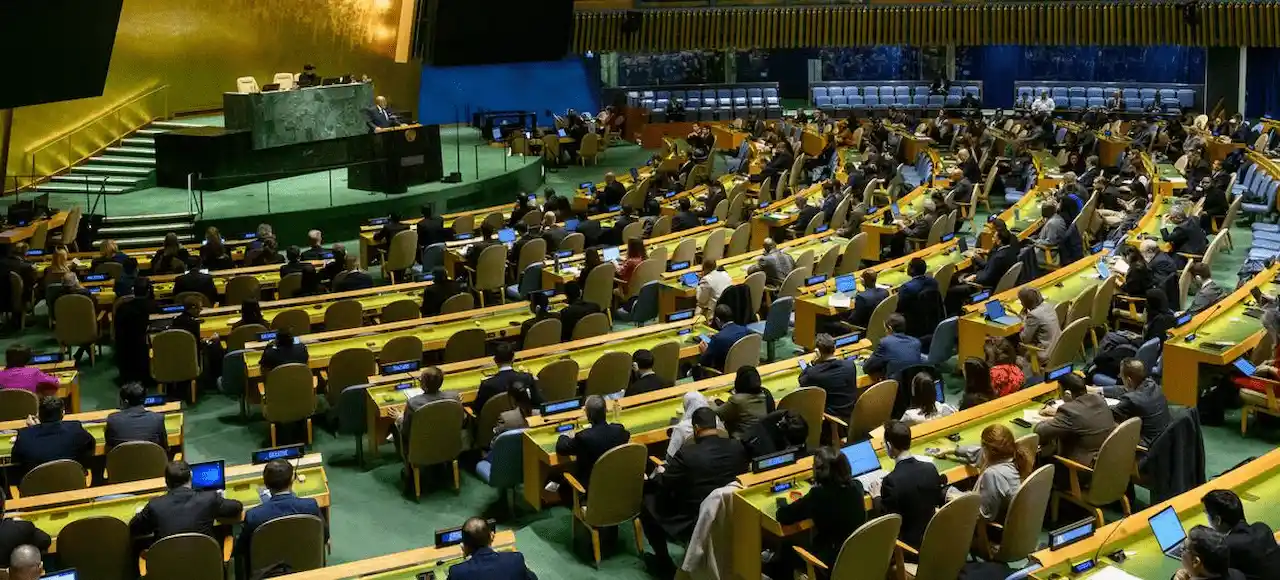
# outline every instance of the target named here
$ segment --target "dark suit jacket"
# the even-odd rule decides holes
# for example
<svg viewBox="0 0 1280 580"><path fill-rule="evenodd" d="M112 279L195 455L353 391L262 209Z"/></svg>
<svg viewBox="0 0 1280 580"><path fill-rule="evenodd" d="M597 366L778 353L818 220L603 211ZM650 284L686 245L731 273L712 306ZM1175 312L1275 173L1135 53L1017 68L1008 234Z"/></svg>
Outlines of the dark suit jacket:
<svg viewBox="0 0 1280 580"><path fill-rule="evenodd" d="M597 199L600 205L606 208L610 206L619 205L626 193L626 188L621 182L615 181L606 185L597 195Z"/></svg>
<svg viewBox="0 0 1280 580"><path fill-rule="evenodd" d="M175 257L185 263L189 260L190 256L189 251L185 248L180 247L174 256L166 260L164 257L164 249L158 250L152 257L150 269L153 275L155 274L181 272L185 270L185 266L181 269L176 270L171 267L173 259Z"/></svg>
<svg viewBox="0 0 1280 580"><path fill-rule="evenodd" d="M630 396L667 388L674 386L671 382L664 379L656 373L652 373L643 377L635 378L625 390L625 396Z"/></svg>
<svg viewBox="0 0 1280 580"><path fill-rule="evenodd" d="M309 358L309 354L305 344L296 344L280 347L273 342L265 348L260 360L260 364L265 374L276 367L281 365L294 363L307 364Z"/></svg>
<svg viewBox="0 0 1280 580"><path fill-rule="evenodd" d="M444 280L436 280L424 289L422 301L420 307L420 314L425 317L440 315L443 302L458 292L456 286L452 281L446 279Z"/></svg>
<svg viewBox="0 0 1280 580"><path fill-rule="evenodd" d="M799 213L793 227L799 232L803 232L811 220L822 211L820 207L812 205L809 205L802 209Z"/></svg>
<svg viewBox="0 0 1280 580"><path fill-rule="evenodd" d="M568 305L559 312L559 316L562 326L562 340L566 342L570 341L572 337L573 329L579 320L590 314L596 313L601 311L599 305L581 300Z"/></svg>
<svg viewBox="0 0 1280 580"><path fill-rule="evenodd" d="M777 509L777 520L784 525L796 524L808 520L813 520L814 536L812 546L817 556L829 565L833 565L845 540L866 521L865 494L862 483L855 479L849 487L816 485L799 499Z"/></svg>
<svg viewBox="0 0 1280 580"><path fill-rule="evenodd" d="M579 222L575 232L583 234L584 238L585 247L591 247L598 244L603 234L603 228L599 222L591 219L584 219Z"/></svg>
<svg viewBox="0 0 1280 580"><path fill-rule="evenodd" d="M547 249L549 253L556 251L559 247L560 243L569 233L566 229L558 225L546 228L542 231L542 237L547 243Z"/></svg>
<svg viewBox="0 0 1280 580"><path fill-rule="evenodd" d="M236 517L244 507L239 501L222 497L212 491L196 491L185 487L170 490L164 495L151 499L144 508L133 517L130 523L130 530L134 536L144 536L153 535L157 539L183 533L198 533L213 537L215 524L218 519Z"/></svg>
<svg viewBox="0 0 1280 580"><path fill-rule="evenodd" d="M693 228L698 226L700 222L697 214L691 210L678 212L673 218L672 231L677 232Z"/></svg>
<svg viewBox="0 0 1280 580"><path fill-rule="evenodd" d="M854 307L849 316L849 322L854 325L864 328L868 325L872 314L875 308L889 296L888 290L882 288L876 287L859 292L855 295L853 305Z"/></svg>
<svg viewBox="0 0 1280 580"><path fill-rule="evenodd" d="M168 437L163 414L152 412L141 406L126 408L111 414L106 418L105 438L106 448L110 449L122 443L133 441L148 441L168 449Z"/></svg>
<svg viewBox="0 0 1280 580"><path fill-rule="evenodd" d="M531 374L514 370L510 368L506 368L489 377L482 380L478 388L475 398L471 404L472 408L478 416L486 402L494 396L506 393L510 385L521 379L525 384L529 385L535 405L541 404L542 400L536 385L535 377Z"/></svg>
<svg viewBox="0 0 1280 580"><path fill-rule="evenodd" d="M926 274L914 277L901 286L898 291L899 295L899 309L900 313L903 305L913 303L920 292L930 289L938 291L938 282L931 276Z"/></svg>
<svg viewBox="0 0 1280 580"><path fill-rule="evenodd" d="M63 459L75 460L84 465L93 457L96 445L94 438L83 427L80 421L60 421L21 428L17 432L11 455L13 462L23 474L33 468L47 462Z"/></svg>
<svg viewBox="0 0 1280 580"><path fill-rule="evenodd" d="M730 349L737 341L751 332L747 327L733 323L729 323L712 336L706 350L701 354L699 364L703 366L718 369L723 369Z"/></svg>
<svg viewBox="0 0 1280 580"><path fill-rule="evenodd" d="M257 528L273 519L293 515L313 515L325 519L315 499L298 497L290 492L270 496L264 503L248 510L245 514L243 528L237 540L236 552L239 558L244 560L243 564L245 570L253 570L254 565L249 561L251 544L253 535ZM325 537L328 538L328 526L325 525ZM272 562L260 562L264 567Z"/></svg>
<svg viewBox="0 0 1280 580"><path fill-rule="evenodd" d="M859 395L857 384L857 371L854 364L839 358L833 358L827 360L813 363L799 375L799 386L804 387L818 387L826 392L825 412L841 418L848 418Z"/></svg>
<svg viewBox="0 0 1280 580"><path fill-rule="evenodd" d="M629 441L630 433L625 427L619 424L606 423L599 425L592 425L572 436L561 435L556 445L556 454L576 456L575 467L575 475L584 486L589 486L592 469L601 456L611 449L625 444Z"/></svg>
<svg viewBox="0 0 1280 580"><path fill-rule="evenodd" d="M170 326L173 329L184 330L192 334L199 342L201 336L200 327L201 323L200 319L185 312L181 312L178 316L174 318Z"/></svg>
<svg viewBox="0 0 1280 580"><path fill-rule="evenodd" d="M536 574L529 570L525 562L524 556L518 552L498 552L486 547L476 551L470 558L449 568L448 580L537 580Z"/></svg>
<svg viewBox="0 0 1280 580"><path fill-rule="evenodd" d="M32 545L39 549L42 553L46 552L51 545L51 537L45 532L36 527L29 521L6 518L0 521L0 567L7 568L10 563L9 559L14 549L23 545Z"/></svg>
<svg viewBox="0 0 1280 580"><path fill-rule="evenodd" d="M1097 454L1106 438L1117 425L1103 395L1088 394L1060 405L1053 419L1036 424L1035 431L1040 437L1042 449L1053 450L1053 443L1058 442L1057 454L1087 466L1093 466Z"/></svg>
<svg viewBox="0 0 1280 580"><path fill-rule="evenodd" d="M331 251L323 247L309 247L301 251L301 256L302 260L310 261L317 260L324 260L324 254Z"/></svg>
<svg viewBox="0 0 1280 580"><path fill-rule="evenodd" d="M174 281L173 293L174 297L183 292L198 292L204 295L208 300L210 305L217 303L218 293L212 275L198 272L189 271L179 276Z"/></svg>
<svg viewBox="0 0 1280 580"><path fill-rule="evenodd" d="M1274 577L1277 570L1280 570L1280 549L1277 545L1273 531L1266 524L1259 522L1251 523L1239 522L1227 533L1226 540L1230 553L1231 567L1241 571L1248 580L1263 580Z"/></svg>
<svg viewBox="0 0 1280 580"><path fill-rule="evenodd" d="M979 285L987 287L993 287L997 285L1000 279L1018 260L1018 248L1010 245L996 247L987 258L982 270L976 274L974 282Z"/></svg>
<svg viewBox="0 0 1280 580"><path fill-rule="evenodd" d="M418 243L420 247L424 247L437 243L444 243L454 239L454 234L451 229L445 227L443 218L436 216L429 219L425 218L416 224L416 228L418 235Z"/></svg>
<svg viewBox="0 0 1280 580"><path fill-rule="evenodd" d="M377 128L387 128L396 126L396 122L392 118L391 112L385 108L381 110L375 106L364 110L370 130Z"/></svg>
<svg viewBox="0 0 1280 580"><path fill-rule="evenodd" d="M374 242L385 247L395 235L408 229L409 227L398 221L392 220L383 225L383 228L374 234Z"/></svg>
<svg viewBox="0 0 1280 580"><path fill-rule="evenodd" d="M367 273L363 271L352 271L347 273L340 283L334 286L333 292L341 292L372 288L374 284L372 277Z"/></svg>
<svg viewBox="0 0 1280 580"><path fill-rule="evenodd" d="M617 245L622 245L626 242L622 238L623 229L628 225L636 221L633 217L619 216L615 221L613 226L602 233L600 243L605 244Z"/></svg>
<svg viewBox="0 0 1280 580"><path fill-rule="evenodd" d="M1205 232L1201 229L1198 219L1188 218L1170 231L1168 235L1163 237L1171 246L1171 253L1175 254L1179 253L1202 254L1207 250L1207 240Z"/></svg>
<svg viewBox="0 0 1280 580"><path fill-rule="evenodd" d="M678 538L686 538L698 519L701 502L716 489L731 482L748 468L749 458L743 445L737 440L715 436L701 438L692 443L688 443L667 462L664 472L651 479L656 492L645 499L647 507L656 515L667 533Z"/></svg>
<svg viewBox="0 0 1280 580"><path fill-rule="evenodd" d="M1167 428L1171 421L1171 416L1167 400L1159 383L1152 378L1148 378L1135 390L1129 391L1122 385L1107 387L1103 389L1104 396L1117 399L1121 401L1111 409L1116 422L1118 423L1133 417L1139 417L1142 423L1140 444L1145 447L1150 447L1153 441Z"/></svg>
<svg viewBox="0 0 1280 580"><path fill-rule="evenodd" d="M936 509L944 504L946 480L938 473L937 469L932 463L920 461L912 456L898 461L894 468L882 481L880 503L885 512L900 514L903 519L899 537L903 542L918 548L921 544L925 530Z"/></svg>
<svg viewBox="0 0 1280 580"><path fill-rule="evenodd" d="M697 213L698 217L703 218L709 218L713 216L716 208L720 201L726 200L725 194L721 191L717 189L718 193L714 194L709 194L705 200L704 206L703 210Z"/></svg>
<svg viewBox="0 0 1280 580"><path fill-rule="evenodd" d="M885 336L875 348L871 356L864 363L863 368L866 373L875 373L887 378L896 379L899 372L911 365L921 364L921 343L919 339L905 334L894 333Z"/></svg>
<svg viewBox="0 0 1280 580"><path fill-rule="evenodd" d="M318 292L320 283L320 277L314 266L307 262L295 262L287 263L281 266L280 273L281 277L294 273L300 273L302 277L301 286L299 290L301 295L310 295Z"/></svg>

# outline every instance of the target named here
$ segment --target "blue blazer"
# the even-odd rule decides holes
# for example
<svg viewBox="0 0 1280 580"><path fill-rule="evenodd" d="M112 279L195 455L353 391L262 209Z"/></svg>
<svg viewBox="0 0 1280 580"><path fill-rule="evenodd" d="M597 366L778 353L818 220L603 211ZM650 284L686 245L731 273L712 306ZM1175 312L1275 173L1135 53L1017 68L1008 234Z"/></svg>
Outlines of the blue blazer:
<svg viewBox="0 0 1280 580"><path fill-rule="evenodd" d="M938 290L938 282L931 276L926 274L920 276L914 277L902 285L898 290L899 296L899 305L908 304L920 293L927 289Z"/></svg>
<svg viewBox="0 0 1280 580"><path fill-rule="evenodd" d="M301 514L318 516L323 519L324 517L315 499L298 497L291 492L273 495L260 505L245 511L243 527L238 539L237 553L247 566L246 570L253 571L253 564L248 561L252 537L257 528L271 520L281 517ZM329 538L329 531L326 521L325 530L325 539Z"/></svg>
<svg viewBox="0 0 1280 580"><path fill-rule="evenodd" d="M898 373L909 366L921 364L921 344L920 340L905 334L889 334L884 337L876 347L873 353L864 364L864 370L869 373L880 373L887 379L896 379Z"/></svg>
<svg viewBox="0 0 1280 580"><path fill-rule="evenodd" d="M451 567L448 576L448 580L537 580L537 576L527 568L523 555L517 552L497 552L487 547L475 552L466 560Z"/></svg>
<svg viewBox="0 0 1280 580"><path fill-rule="evenodd" d="M723 369L728 352L736 341L750 333L748 327L729 322L718 333L711 337L707 348L702 354L700 360L701 366L719 369Z"/></svg>

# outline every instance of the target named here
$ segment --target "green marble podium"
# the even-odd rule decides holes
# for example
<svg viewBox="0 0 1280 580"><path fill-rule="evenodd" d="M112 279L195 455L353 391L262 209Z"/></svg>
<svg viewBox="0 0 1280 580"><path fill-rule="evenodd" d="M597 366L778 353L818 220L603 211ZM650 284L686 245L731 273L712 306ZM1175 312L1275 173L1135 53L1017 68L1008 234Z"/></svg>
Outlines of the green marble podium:
<svg viewBox="0 0 1280 580"><path fill-rule="evenodd" d="M224 93L225 127L230 130L245 130L250 132L253 149L262 149L364 135L369 133L365 110L373 105L374 91L371 83L346 84L257 93Z"/></svg>

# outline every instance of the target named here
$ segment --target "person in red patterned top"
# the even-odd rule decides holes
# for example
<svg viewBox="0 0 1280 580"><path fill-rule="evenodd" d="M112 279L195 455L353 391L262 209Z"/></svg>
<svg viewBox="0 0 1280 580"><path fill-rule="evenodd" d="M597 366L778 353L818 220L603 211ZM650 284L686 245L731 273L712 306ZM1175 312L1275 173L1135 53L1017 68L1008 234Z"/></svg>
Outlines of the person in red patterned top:
<svg viewBox="0 0 1280 580"><path fill-rule="evenodd" d="M998 396L1004 396L1016 392L1022 388L1026 380L1024 373L1018 364L1016 352L1011 342L1005 338L1001 338L989 342L986 349L987 359L990 366L990 373L992 386Z"/></svg>

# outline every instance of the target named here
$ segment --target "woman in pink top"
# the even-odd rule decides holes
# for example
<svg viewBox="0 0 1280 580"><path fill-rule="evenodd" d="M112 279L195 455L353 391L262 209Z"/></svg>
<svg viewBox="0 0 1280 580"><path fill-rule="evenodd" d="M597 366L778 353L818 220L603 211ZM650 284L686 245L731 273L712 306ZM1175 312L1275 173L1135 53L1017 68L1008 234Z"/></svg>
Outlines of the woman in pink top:
<svg viewBox="0 0 1280 580"><path fill-rule="evenodd" d="M46 373L35 367L26 366L32 358L32 352L30 348L21 344L16 344L9 347L5 353L6 367L0 371L0 389L21 389L39 395L43 392L56 391L60 384L59 379Z"/></svg>

